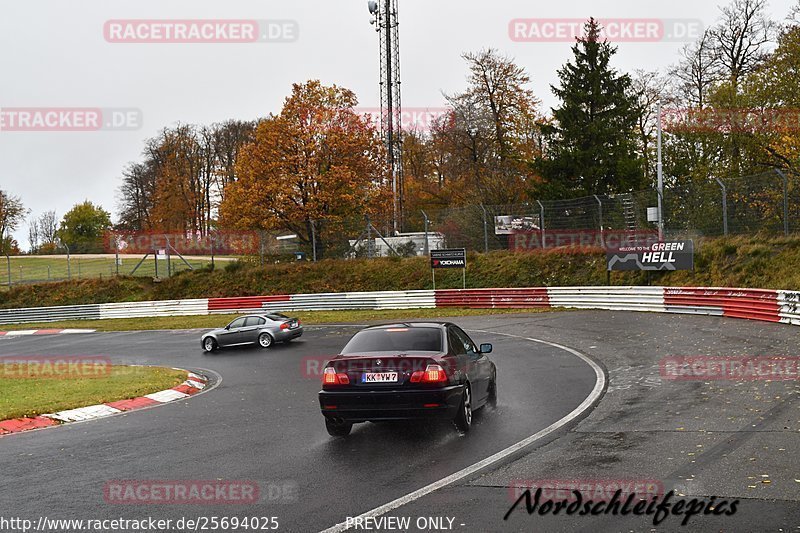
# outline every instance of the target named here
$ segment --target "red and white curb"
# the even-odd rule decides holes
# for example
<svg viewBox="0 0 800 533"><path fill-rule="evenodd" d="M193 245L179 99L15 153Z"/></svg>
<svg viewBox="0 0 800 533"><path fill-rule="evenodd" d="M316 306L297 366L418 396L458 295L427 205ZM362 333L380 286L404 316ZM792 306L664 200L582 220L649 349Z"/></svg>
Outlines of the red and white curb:
<svg viewBox="0 0 800 533"><path fill-rule="evenodd" d="M200 392L208 385L208 379L203 376L189 372L186 380L181 384L173 388L136 398L112 402L31 417L0 421L0 436L73 422L92 420L115 415L125 412L149 407L187 398Z"/></svg>
<svg viewBox="0 0 800 533"><path fill-rule="evenodd" d="M90 329L41 329L37 330L28 330L6 331L0 331L0 336L10 337L17 336L44 335L78 334L96 333L96 330Z"/></svg>

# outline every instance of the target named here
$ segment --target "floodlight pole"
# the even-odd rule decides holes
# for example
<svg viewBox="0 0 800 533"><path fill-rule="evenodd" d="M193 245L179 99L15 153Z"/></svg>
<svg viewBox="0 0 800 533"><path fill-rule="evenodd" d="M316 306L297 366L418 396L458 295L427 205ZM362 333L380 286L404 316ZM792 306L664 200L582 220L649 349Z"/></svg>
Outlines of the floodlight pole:
<svg viewBox="0 0 800 533"><path fill-rule="evenodd" d="M659 241L663 241L664 239L663 195L663 189L664 185L663 174L662 143L663 132L662 117L662 101L659 97L658 108L657 146L657 168L658 190L658 227Z"/></svg>
<svg viewBox="0 0 800 533"><path fill-rule="evenodd" d="M402 229L404 212L404 177L402 157L402 130L401 87L399 59L399 28L397 0L373 0L368 3L372 18L371 22L379 34L381 120L381 131L387 152L388 169L391 173L393 197L393 230L395 234Z"/></svg>

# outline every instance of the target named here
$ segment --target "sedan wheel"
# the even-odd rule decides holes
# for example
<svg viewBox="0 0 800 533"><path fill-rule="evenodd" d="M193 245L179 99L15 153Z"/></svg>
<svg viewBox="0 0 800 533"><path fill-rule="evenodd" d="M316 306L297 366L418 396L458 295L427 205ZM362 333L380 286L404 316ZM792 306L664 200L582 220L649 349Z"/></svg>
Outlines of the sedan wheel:
<svg viewBox="0 0 800 533"><path fill-rule="evenodd" d="M489 388L489 396L487 401L487 405L492 409L496 409L498 400L497 395L497 388L496 377L495 380L490 383Z"/></svg>
<svg viewBox="0 0 800 533"><path fill-rule="evenodd" d="M273 340L272 336L268 333L263 333L259 336L258 340L259 344L262 348L268 348L273 344Z"/></svg>
<svg viewBox="0 0 800 533"><path fill-rule="evenodd" d="M217 344L215 340L211 337L209 337L204 340L204 348L206 352L212 352L216 350L217 348Z"/></svg>
<svg viewBox="0 0 800 533"><path fill-rule="evenodd" d="M471 392L469 386L465 386L464 392L459 410L454 420L455 425L460 431L465 432L470 430L472 423L472 413Z"/></svg>
<svg viewBox="0 0 800 533"><path fill-rule="evenodd" d="M326 428L329 434L330 435L336 437L344 437L348 436L351 431L353 424L346 422L335 422L330 420L326 418Z"/></svg>

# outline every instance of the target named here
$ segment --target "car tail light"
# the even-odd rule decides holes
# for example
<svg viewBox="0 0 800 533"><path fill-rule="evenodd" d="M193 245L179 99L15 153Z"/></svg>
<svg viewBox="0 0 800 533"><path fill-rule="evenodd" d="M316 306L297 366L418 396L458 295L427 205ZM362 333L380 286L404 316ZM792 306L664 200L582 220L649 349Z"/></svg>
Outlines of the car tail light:
<svg viewBox="0 0 800 533"><path fill-rule="evenodd" d="M283 330L289 329L289 327L290 327L288 323L283 323L280 325L280 329Z"/></svg>
<svg viewBox="0 0 800 533"><path fill-rule="evenodd" d="M345 373L337 373L333 367L328 367L324 369L323 380L323 385L348 385L350 382L348 375Z"/></svg>
<svg viewBox="0 0 800 533"><path fill-rule="evenodd" d="M425 371L417 371L412 374L410 381L412 383L446 383L448 379L446 372L440 365L428 365Z"/></svg>

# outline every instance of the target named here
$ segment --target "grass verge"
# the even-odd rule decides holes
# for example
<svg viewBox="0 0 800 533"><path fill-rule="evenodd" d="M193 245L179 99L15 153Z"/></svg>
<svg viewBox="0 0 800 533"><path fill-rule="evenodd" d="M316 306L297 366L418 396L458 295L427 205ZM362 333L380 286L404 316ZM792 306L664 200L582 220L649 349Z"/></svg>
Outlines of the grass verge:
<svg viewBox="0 0 800 533"><path fill-rule="evenodd" d="M155 317L121 319L70 321L30 324L0 325L0 330L6 331L40 329L94 329L101 331L173 330L180 329L205 329L221 327L227 324L239 315L233 314L220 314L205 316ZM435 309L322 311L287 313L293 317L300 318L304 325L343 323L355 323L382 320L415 319L435 319L451 317L529 313L553 311L549 309L482 309L439 308Z"/></svg>
<svg viewBox="0 0 800 533"><path fill-rule="evenodd" d="M115 401L129 399L171 388L183 382L186 378L185 372L164 368L113 366L109 375L94 377L66 377L59 379L52 377L42 377L31 365L11 364L1 364L0 369L0 420L11 419L26 416L33 416Z"/></svg>

